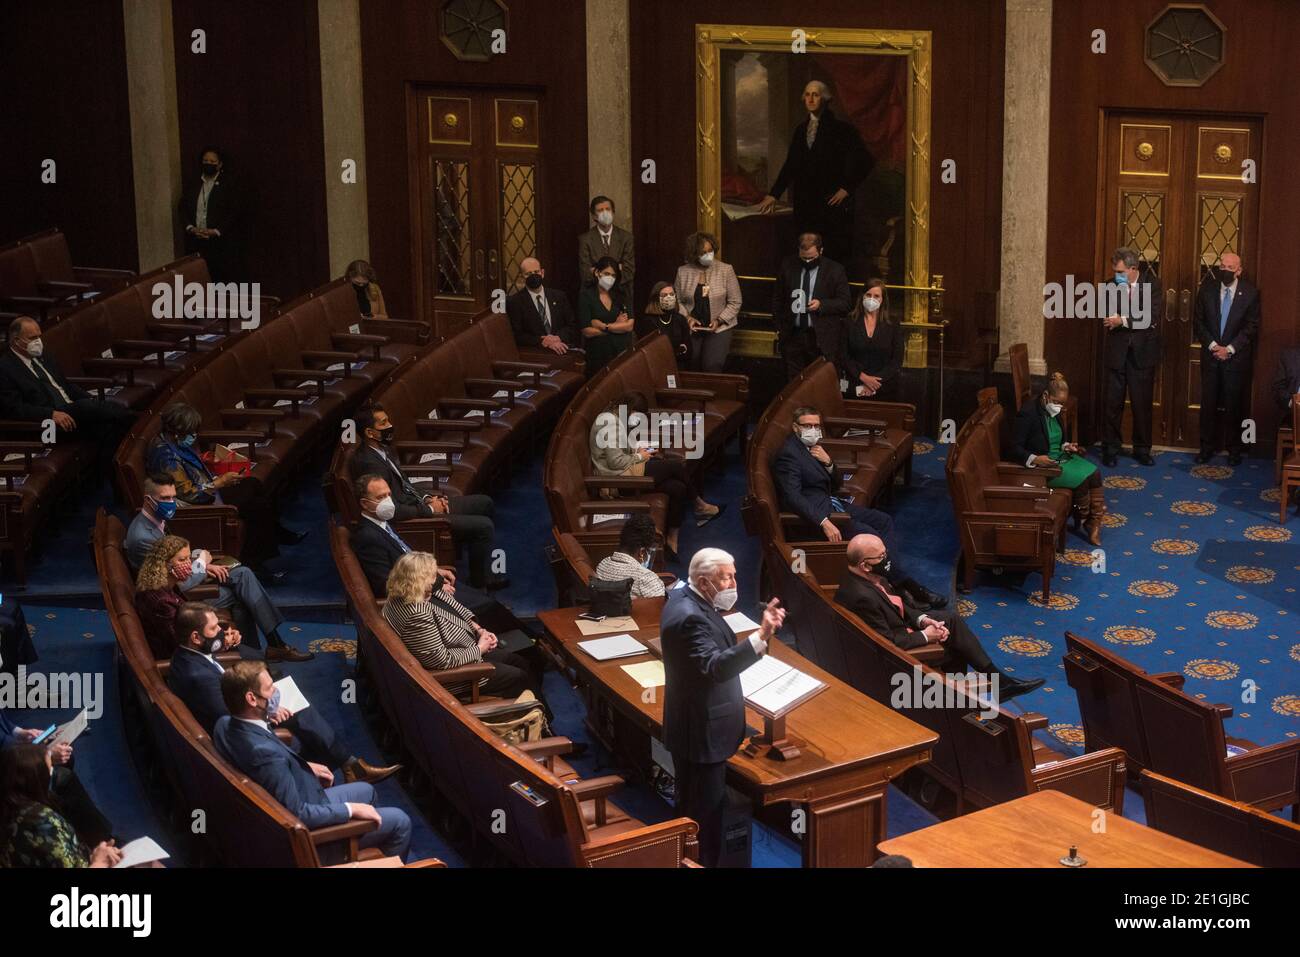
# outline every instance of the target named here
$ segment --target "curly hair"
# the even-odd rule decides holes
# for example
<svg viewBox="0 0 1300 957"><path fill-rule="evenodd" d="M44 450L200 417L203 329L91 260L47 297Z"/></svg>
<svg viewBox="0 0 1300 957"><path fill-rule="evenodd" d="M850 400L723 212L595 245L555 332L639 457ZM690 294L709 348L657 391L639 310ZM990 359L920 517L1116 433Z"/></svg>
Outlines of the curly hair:
<svg viewBox="0 0 1300 957"><path fill-rule="evenodd" d="M168 566L173 558L183 549L189 547L189 541L182 537L173 535L165 535L152 546L142 563L137 578L136 585L137 591L143 592L169 588L173 583Z"/></svg>
<svg viewBox="0 0 1300 957"><path fill-rule="evenodd" d="M427 600L429 589L437 577L438 569L436 558L428 552L411 551L401 556L394 565L387 580L387 594L389 599L410 602L422 602Z"/></svg>

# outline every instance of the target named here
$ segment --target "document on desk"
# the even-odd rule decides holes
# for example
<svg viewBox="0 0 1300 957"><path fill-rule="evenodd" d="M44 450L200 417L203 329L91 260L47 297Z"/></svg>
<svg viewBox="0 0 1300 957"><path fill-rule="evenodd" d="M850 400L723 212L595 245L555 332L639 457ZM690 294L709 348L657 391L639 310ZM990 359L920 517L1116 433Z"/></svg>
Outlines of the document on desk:
<svg viewBox="0 0 1300 957"><path fill-rule="evenodd" d="M643 689L651 689L665 686L666 680L664 666L661 660L654 660L621 666L623 670L639 684Z"/></svg>
<svg viewBox="0 0 1300 957"><path fill-rule="evenodd" d="M648 653L646 646L628 634L623 634L578 642L578 647L598 661L605 661Z"/></svg>
<svg viewBox="0 0 1300 957"><path fill-rule="evenodd" d="M760 624L750 618L742 612L734 612L724 616L724 619L735 634L740 634L760 629Z"/></svg>
<svg viewBox="0 0 1300 957"><path fill-rule="evenodd" d="M780 714L802 699L826 686L823 682L770 656L765 656L740 675L744 697L749 704L773 714Z"/></svg>
<svg viewBox="0 0 1300 957"><path fill-rule="evenodd" d="M58 727L48 740L48 744L66 743L71 744L85 731L88 723L87 711L83 708L73 719Z"/></svg>
<svg viewBox="0 0 1300 957"><path fill-rule="evenodd" d="M273 683L280 693L280 706L289 710L291 714L296 714L310 706L309 702L302 693L291 676L287 676Z"/></svg>
<svg viewBox="0 0 1300 957"><path fill-rule="evenodd" d="M577 619L576 624L580 632L584 635L598 635L637 630L640 627L631 616L618 616L614 617L608 617L601 621L593 621Z"/></svg>

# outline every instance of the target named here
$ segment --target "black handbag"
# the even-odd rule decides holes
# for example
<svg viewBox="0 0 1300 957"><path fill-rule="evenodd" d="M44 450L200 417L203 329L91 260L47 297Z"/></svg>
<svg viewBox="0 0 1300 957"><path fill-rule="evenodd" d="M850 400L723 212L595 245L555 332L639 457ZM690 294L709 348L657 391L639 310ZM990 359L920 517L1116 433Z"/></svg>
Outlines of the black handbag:
<svg viewBox="0 0 1300 957"><path fill-rule="evenodd" d="M590 599L590 614L594 616L613 617L626 616L630 614L633 579L603 580L593 576L588 583Z"/></svg>

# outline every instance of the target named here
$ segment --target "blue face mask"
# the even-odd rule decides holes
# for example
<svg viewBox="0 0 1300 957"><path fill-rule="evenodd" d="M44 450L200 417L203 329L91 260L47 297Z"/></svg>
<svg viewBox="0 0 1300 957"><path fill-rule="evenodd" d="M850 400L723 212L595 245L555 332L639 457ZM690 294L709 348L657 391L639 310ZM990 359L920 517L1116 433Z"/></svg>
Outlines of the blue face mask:
<svg viewBox="0 0 1300 957"><path fill-rule="evenodd" d="M187 448L193 446L196 440L196 434L189 434L179 439L179 445Z"/></svg>
<svg viewBox="0 0 1300 957"><path fill-rule="evenodd" d="M158 501L154 503L155 515L164 521L168 521L172 519L177 512L178 506L175 501Z"/></svg>
<svg viewBox="0 0 1300 957"><path fill-rule="evenodd" d="M1127 285L1129 281L1127 271L1116 271L1115 276L1115 282L1119 285Z"/></svg>

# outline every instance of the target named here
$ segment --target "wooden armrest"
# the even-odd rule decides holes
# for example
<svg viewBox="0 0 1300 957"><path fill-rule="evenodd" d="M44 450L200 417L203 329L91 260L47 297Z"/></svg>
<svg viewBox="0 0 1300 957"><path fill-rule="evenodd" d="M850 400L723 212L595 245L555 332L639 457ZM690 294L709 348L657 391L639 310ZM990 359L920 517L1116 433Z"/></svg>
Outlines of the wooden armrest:
<svg viewBox="0 0 1300 957"><path fill-rule="evenodd" d="M359 324L363 333L385 335L393 341L421 344L427 340L431 332L429 325L415 320L395 319L390 317L385 319L363 318Z"/></svg>
<svg viewBox="0 0 1300 957"><path fill-rule="evenodd" d="M84 376L67 376L67 381L73 384L87 389L104 388L109 388L116 385L116 380L108 377Z"/></svg>
<svg viewBox="0 0 1300 957"><path fill-rule="evenodd" d="M634 499L617 499L613 500L589 501L579 502L577 506L580 513L605 514L638 513L650 513L650 504Z"/></svg>
<svg viewBox="0 0 1300 957"><path fill-rule="evenodd" d="M418 432L430 431L435 432L442 431L463 432L478 431L484 426L477 416L470 419L428 418L417 419L415 424Z"/></svg>
<svg viewBox="0 0 1300 957"><path fill-rule="evenodd" d="M1037 767L1030 773L1037 790L1056 790L1090 803L1099 792L1106 791L1114 795L1112 809L1117 813L1122 813L1126 764L1126 754L1121 748L1108 748L1103 750Z"/></svg>
<svg viewBox="0 0 1300 957"><path fill-rule="evenodd" d="M310 396L298 389L264 388L245 389L244 396L245 400L266 401L288 400L294 403L294 415L297 411L296 403L308 400Z"/></svg>
<svg viewBox="0 0 1300 957"><path fill-rule="evenodd" d="M431 462L427 463L403 463L402 470L406 475L420 476L449 477L453 472L452 466L442 462Z"/></svg>
<svg viewBox="0 0 1300 957"><path fill-rule="evenodd" d="M568 754L573 751L574 745L571 739L563 736L551 736L534 741L520 743L517 747L522 751L530 756L538 759ZM537 703L530 703L531 707L538 707Z"/></svg>
<svg viewBox="0 0 1300 957"><path fill-rule="evenodd" d="M312 845L317 846L355 838L378 828L378 823L370 820L357 820L353 819L340 824L321 827L308 831ZM350 859L355 859L355 855L350 855Z"/></svg>
<svg viewBox="0 0 1300 957"><path fill-rule="evenodd" d="M81 293L95 291L94 285L90 283L58 280L44 280L37 283L38 288L45 292L62 293L64 297L75 294L79 299Z"/></svg>
<svg viewBox="0 0 1300 957"><path fill-rule="evenodd" d="M438 410L449 409L481 410L486 413L497 410L502 407L500 402L488 399L456 398L445 398L438 401Z"/></svg>
<svg viewBox="0 0 1300 957"><path fill-rule="evenodd" d="M385 336L345 333L336 333L331 336L332 343L337 346L353 345L356 349L356 355L359 357L363 347L370 347L370 357L378 362L382 358L380 350L382 345L387 344L390 340Z"/></svg>
<svg viewBox="0 0 1300 957"><path fill-rule="evenodd" d="M477 686L477 679L489 677L494 673L494 666L489 662L481 661L442 671L429 671L430 676L443 685L457 683L470 680Z"/></svg>
<svg viewBox="0 0 1300 957"><path fill-rule="evenodd" d="M880 419L873 419L830 416L822 416L823 425L847 429L870 429L880 433L888 429L888 423Z"/></svg>
<svg viewBox="0 0 1300 957"><path fill-rule="evenodd" d="M199 443L205 445L216 443L228 444L232 442L241 442L248 443L250 447L250 453L254 451L254 445L267 439L267 434L256 430L243 430L225 429L209 430L205 429L198 432L196 438ZM249 453L249 458L254 457ZM178 512L178 516L183 513Z"/></svg>
<svg viewBox="0 0 1300 957"><path fill-rule="evenodd" d="M114 341L112 348L116 351L120 350L146 352L162 352L172 350L175 344L171 341L165 340L143 339L123 339Z"/></svg>
<svg viewBox="0 0 1300 957"><path fill-rule="evenodd" d="M568 785L580 802L595 801L595 826L604 826L608 821L607 798L624 784L624 779L617 775L608 775L575 782Z"/></svg>
<svg viewBox="0 0 1300 957"><path fill-rule="evenodd" d="M272 370L272 378L277 381L293 381L300 382L311 381L318 383L318 392L323 389L323 381L341 377L339 373L321 369L293 368L277 368Z"/></svg>
<svg viewBox="0 0 1300 957"><path fill-rule="evenodd" d="M1186 677L1182 672L1165 672L1167 673L1149 674L1148 677L1153 680L1157 681L1181 691L1185 683Z"/></svg>
<svg viewBox="0 0 1300 957"><path fill-rule="evenodd" d="M983 493L986 498L1019 499L1034 501L1046 501L1050 496L1050 490L1043 488L1031 488L1007 486L989 486L984 488Z"/></svg>
<svg viewBox="0 0 1300 957"><path fill-rule="evenodd" d="M654 479L644 476L588 476L583 480L588 493L601 489L643 491L648 492L654 490Z"/></svg>
<svg viewBox="0 0 1300 957"><path fill-rule="evenodd" d="M1049 478L1061 475L1061 469L1059 465L1031 467L1009 463L998 463L997 468L1000 478L1006 479L1029 480L1042 484Z"/></svg>
<svg viewBox="0 0 1300 957"><path fill-rule="evenodd" d="M341 362L349 363L359 361L360 357L354 352L317 350L305 350L300 353L301 357L312 360L332 363Z"/></svg>
<svg viewBox="0 0 1300 957"><path fill-rule="evenodd" d="M499 391L508 391L512 394L526 390L528 386L520 380L512 380L489 378L468 378L463 381L467 389L472 386L480 388L489 388Z"/></svg>
<svg viewBox="0 0 1300 957"><path fill-rule="evenodd" d="M608 860L614 866L675 866L691 868L701 868L689 856L698 853L698 824L689 818L678 818L584 843L580 849L589 867L611 866L601 863ZM671 862L664 860L664 852L669 849L685 851L687 856Z"/></svg>
<svg viewBox="0 0 1300 957"><path fill-rule="evenodd" d="M261 419L271 422L287 416L283 409L275 408L268 409L262 408L225 408L218 411L224 419L236 420L245 419Z"/></svg>
<svg viewBox="0 0 1300 957"><path fill-rule="evenodd" d="M1292 739L1287 741L1253 749L1226 759L1226 765L1232 774L1248 768L1255 768L1278 761L1296 761L1300 756L1300 739Z"/></svg>
<svg viewBox="0 0 1300 957"><path fill-rule="evenodd" d="M1048 716L1035 712L1027 712L1020 715L1030 732L1048 727L1049 721Z"/></svg>

